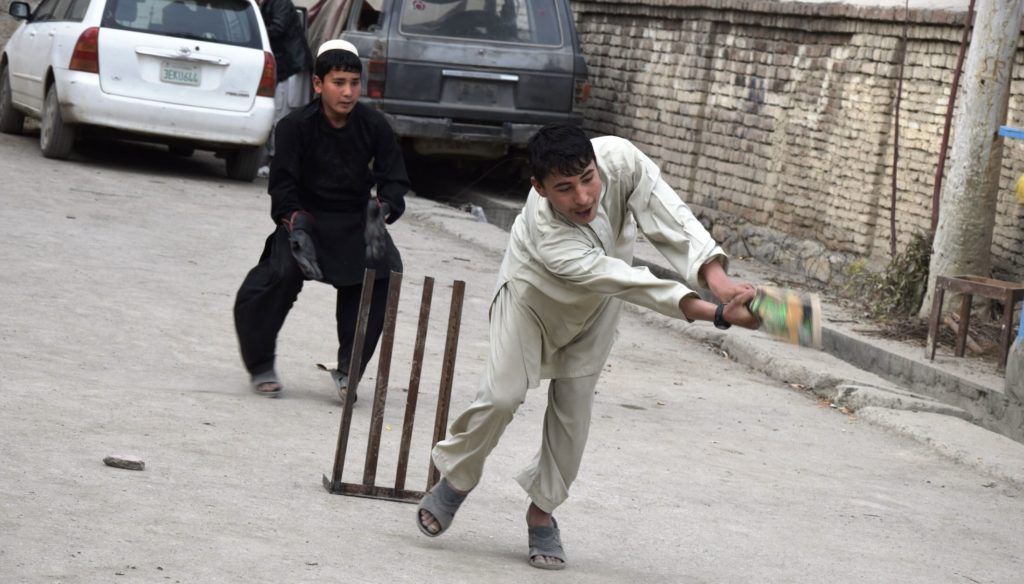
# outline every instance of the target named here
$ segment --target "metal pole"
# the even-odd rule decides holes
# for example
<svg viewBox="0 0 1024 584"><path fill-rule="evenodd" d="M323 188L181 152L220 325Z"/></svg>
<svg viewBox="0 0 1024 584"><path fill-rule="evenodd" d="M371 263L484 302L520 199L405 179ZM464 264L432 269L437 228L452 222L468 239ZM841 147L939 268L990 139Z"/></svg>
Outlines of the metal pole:
<svg viewBox="0 0 1024 584"><path fill-rule="evenodd" d="M936 231L940 205L940 198L951 127L959 83L973 22L975 0L970 0L965 22L957 61L954 72L947 108L938 161L934 181L930 229L932 233Z"/></svg>

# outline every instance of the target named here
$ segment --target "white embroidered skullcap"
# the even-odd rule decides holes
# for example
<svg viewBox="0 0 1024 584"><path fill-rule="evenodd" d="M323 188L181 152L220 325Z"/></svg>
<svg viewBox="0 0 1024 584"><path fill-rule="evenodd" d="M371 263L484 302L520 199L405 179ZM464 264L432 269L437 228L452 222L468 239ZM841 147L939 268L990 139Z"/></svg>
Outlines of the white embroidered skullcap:
<svg viewBox="0 0 1024 584"><path fill-rule="evenodd" d="M317 54L318 57L325 52L331 50L344 50L350 52L358 57L358 49L351 43L341 39L335 39L327 41L320 45Z"/></svg>

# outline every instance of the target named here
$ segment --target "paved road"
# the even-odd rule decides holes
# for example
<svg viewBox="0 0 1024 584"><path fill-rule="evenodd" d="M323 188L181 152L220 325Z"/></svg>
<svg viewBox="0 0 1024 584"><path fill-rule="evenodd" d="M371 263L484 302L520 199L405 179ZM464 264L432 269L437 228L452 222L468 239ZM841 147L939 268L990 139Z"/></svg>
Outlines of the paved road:
<svg viewBox="0 0 1024 584"><path fill-rule="evenodd" d="M99 145L69 163L41 159L33 136L0 138L0 219L5 227L0 258L0 493L0 582L550 582L784 582L1015 583L1021 580L1024 492L915 443L821 404L809 395L754 372L647 316L628 311L598 392L592 442L572 499L557 512L572 566L557 577L525 565L525 499L512 477L534 452L545 396L532 391L450 533L438 539L426 539L414 528L412 505L327 495L319 483L332 462L340 412L328 378L312 365L333 355L333 294L325 285L308 285L279 339L279 366L287 391L279 401L250 395L237 354L230 313L234 293L270 229L265 183L239 184L222 178L222 164L210 156L178 159L158 150ZM471 401L486 345L486 307L498 261L497 250L465 242L430 218L449 212L424 199L411 199L409 214L392 229L407 264L391 392L403 396L422 276L439 278L410 481L422 484L450 281L466 280L467 294L452 410ZM391 477L401 409L387 411L380 481ZM142 473L105 467L101 459L112 453L137 454L148 464ZM364 443L370 401L365 393L355 412L353 457ZM466 230L494 229L465 216Z"/></svg>

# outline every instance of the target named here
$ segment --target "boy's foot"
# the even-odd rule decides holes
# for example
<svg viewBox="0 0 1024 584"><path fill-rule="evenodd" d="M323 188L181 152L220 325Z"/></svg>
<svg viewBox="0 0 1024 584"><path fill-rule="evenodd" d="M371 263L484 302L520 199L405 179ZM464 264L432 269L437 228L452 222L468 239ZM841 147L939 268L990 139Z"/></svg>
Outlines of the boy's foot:
<svg viewBox="0 0 1024 584"><path fill-rule="evenodd" d="M349 376L336 369L330 371L331 377L335 383L339 398L342 403L346 403L347 395L349 387L348 377ZM353 396L353 404L357 401L359 395L355 394Z"/></svg>
<svg viewBox="0 0 1024 584"><path fill-rule="evenodd" d="M560 539L560 532L554 518L531 503L527 513L528 534L529 542L529 556L528 560L531 566L542 569L553 570L559 570L564 568L566 564L566 557Z"/></svg>
<svg viewBox="0 0 1024 584"><path fill-rule="evenodd" d="M425 529L432 535L436 535L440 533L441 529L441 525L431 513L424 509L420 509L419 512L420 523L423 529Z"/></svg>
<svg viewBox="0 0 1024 584"><path fill-rule="evenodd" d="M279 396L282 390L282 386L275 372L273 370L252 376L251 383L253 392L264 397L275 398Z"/></svg>
<svg viewBox="0 0 1024 584"><path fill-rule="evenodd" d="M442 479L425 495L418 508L417 523L420 530L427 536L436 537L445 531L451 524L455 514L469 492L457 491L447 483L446 479Z"/></svg>
<svg viewBox="0 0 1024 584"><path fill-rule="evenodd" d="M254 389L255 393L276 397L280 393L282 386L276 382L265 382L257 385Z"/></svg>

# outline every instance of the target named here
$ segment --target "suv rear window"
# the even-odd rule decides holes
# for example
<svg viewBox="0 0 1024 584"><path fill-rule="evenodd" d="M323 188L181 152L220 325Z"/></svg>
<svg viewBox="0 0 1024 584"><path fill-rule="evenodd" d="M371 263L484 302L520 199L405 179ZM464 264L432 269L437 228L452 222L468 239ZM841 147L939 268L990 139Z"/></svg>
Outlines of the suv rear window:
<svg viewBox="0 0 1024 584"><path fill-rule="evenodd" d="M101 24L104 27L192 39L253 48L262 49L259 26L252 5L244 0L107 0Z"/></svg>
<svg viewBox="0 0 1024 584"><path fill-rule="evenodd" d="M562 39L555 0L402 0L400 29L403 34L433 36L466 39L484 39L493 41L552 46L561 46Z"/></svg>

